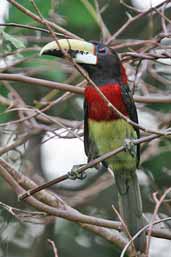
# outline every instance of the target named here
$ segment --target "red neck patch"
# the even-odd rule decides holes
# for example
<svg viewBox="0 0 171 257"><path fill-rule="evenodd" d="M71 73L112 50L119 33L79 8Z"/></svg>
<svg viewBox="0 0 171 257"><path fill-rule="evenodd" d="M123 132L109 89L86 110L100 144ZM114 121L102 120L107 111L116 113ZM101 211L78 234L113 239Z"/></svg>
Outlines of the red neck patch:
<svg viewBox="0 0 171 257"><path fill-rule="evenodd" d="M114 120L119 118L117 114L112 110L110 109L102 98L98 93L95 88L91 86L87 86L85 90L85 98L87 102L88 106L88 118L98 121L110 120ZM127 116L128 114L123 99L120 85L116 83L114 84L107 84L103 86L98 87L101 91L114 106L122 113Z"/></svg>

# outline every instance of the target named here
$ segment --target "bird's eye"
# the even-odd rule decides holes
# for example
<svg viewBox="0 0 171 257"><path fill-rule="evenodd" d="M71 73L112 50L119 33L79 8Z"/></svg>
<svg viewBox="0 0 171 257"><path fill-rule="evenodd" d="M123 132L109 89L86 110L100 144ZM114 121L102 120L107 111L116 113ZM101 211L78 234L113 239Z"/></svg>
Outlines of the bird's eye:
<svg viewBox="0 0 171 257"><path fill-rule="evenodd" d="M101 48L98 48L98 53L102 54L103 55L107 53L107 48L105 47Z"/></svg>

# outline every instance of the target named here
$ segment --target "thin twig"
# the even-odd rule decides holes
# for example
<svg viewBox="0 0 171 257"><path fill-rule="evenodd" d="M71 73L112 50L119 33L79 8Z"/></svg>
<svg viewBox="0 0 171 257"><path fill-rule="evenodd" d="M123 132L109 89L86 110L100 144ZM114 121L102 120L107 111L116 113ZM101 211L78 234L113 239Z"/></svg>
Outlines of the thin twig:
<svg viewBox="0 0 171 257"><path fill-rule="evenodd" d="M48 240L49 245L50 244L52 248L54 253L54 257L59 257L58 254L57 248L56 247L54 241L53 241L49 239Z"/></svg>
<svg viewBox="0 0 171 257"><path fill-rule="evenodd" d="M108 45L120 35L124 31L132 24L136 21L145 16L154 11L154 8L153 7L151 8L146 11L139 13L133 17L129 18L127 22L123 24L124 25L120 27L118 31L113 34L107 41L106 44L108 44ZM158 4L155 8L155 11L158 7L159 8L165 4L170 2L170 0L167 0L163 2Z"/></svg>
<svg viewBox="0 0 171 257"><path fill-rule="evenodd" d="M141 233L147 229L148 229L151 224L148 224L145 226L135 234L132 238L126 245L122 251L120 257L124 257L125 254L130 245L131 245L132 241L134 241ZM171 217L167 217L169 218L164 218L153 222L152 225L158 224L162 222L166 222L171 220Z"/></svg>
<svg viewBox="0 0 171 257"><path fill-rule="evenodd" d="M106 153L99 157L89 162L88 164L84 165L77 169L77 173L80 174L84 172L86 170L109 158L112 156L117 154L125 150L126 148L126 146L122 146L110 152ZM61 182L69 178L69 174L67 172L66 174L48 182L42 185L32 189L19 196L19 199L22 200L44 189L53 185ZM148 142L157 138L161 136L161 135L160 135L153 134L148 136L138 139L132 140L130 141L136 145L141 143ZM168 131L168 136L171 135L171 132Z"/></svg>
<svg viewBox="0 0 171 257"><path fill-rule="evenodd" d="M78 223L85 222L81 225L86 228L86 223L90 225L89 230L91 228L90 224L94 225L113 229L117 229L119 232L123 229L120 222L115 222L110 220L106 220L89 216L87 215L83 215L77 211L70 207L65 203L58 197L52 193L48 191L42 191L35 195L36 199L32 197L27 199L26 198L26 202L30 204L36 208L44 212L48 212L49 215L53 215L57 216L73 221L80 222ZM18 172L13 168L6 162L0 158L0 168L1 166L0 173L1 175L17 194L21 194L24 191L22 187L27 189L36 185L31 179ZM152 235L161 238L171 239L171 235L167 232L155 229L152 230ZM105 238L110 240L111 242L115 242L115 237L111 238L110 239L111 233L108 234L106 230L101 231L99 227L95 232L99 231L99 233L105 232ZM54 209L46 209L46 204L44 209L42 205L39 205L39 201L35 200L38 199L50 206L54 207ZM66 210L61 212L59 209ZM156 224L159 222L157 220ZM74 216L72 216L75 215L75 219ZM102 235L104 238L103 234Z"/></svg>
<svg viewBox="0 0 171 257"><path fill-rule="evenodd" d="M14 0L6 0L13 5L22 12L28 16L32 17L31 18L39 23L43 24L44 25L44 23L42 23L42 21L40 17L34 14L29 10L22 5L17 2ZM48 21L47 20L48 25L49 23L51 27L64 34L65 35L69 36L70 38L74 38L79 39L81 38L63 28L60 26L52 22Z"/></svg>
<svg viewBox="0 0 171 257"><path fill-rule="evenodd" d="M4 73L0 73L0 80L7 80L21 82L25 83L29 85L32 85L46 87L52 89L58 89L62 91L68 91L72 93L77 94L83 95L84 93L84 88L81 88L79 87L66 84L52 81L41 79L25 76L18 74L12 74ZM171 103L171 96L152 96L154 95L142 96L134 95L134 99L136 102L143 103L152 103L156 104L160 103L164 104L167 103Z"/></svg>
<svg viewBox="0 0 171 257"><path fill-rule="evenodd" d="M159 200L158 201L157 197L155 197L156 201L156 205L152 216L152 219L149 225L149 229L148 233L147 242L145 254L146 257L150 256L149 255L150 243L151 241L152 229L154 222L156 219L157 214L161 205L166 197L171 191L171 187L167 189L163 194Z"/></svg>
<svg viewBox="0 0 171 257"><path fill-rule="evenodd" d="M7 27L11 27L22 28L30 30L39 31L44 32L49 34L50 32L48 30L41 28L33 26L21 24L15 23L0 23L0 26ZM62 33L59 33L55 32L56 35L62 37L67 38L70 37Z"/></svg>
<svg viewBox="0 0 171 257"><path fill-rule="evenodd" d="M11 144L4 147L0 147L0 156L1 156L6 153L10 151L27 142L32 136L40 133L40 129L36 129L34 130L33 130L29 133L24 134L24 135L17 138L14 143L11 143Z"/></svg>

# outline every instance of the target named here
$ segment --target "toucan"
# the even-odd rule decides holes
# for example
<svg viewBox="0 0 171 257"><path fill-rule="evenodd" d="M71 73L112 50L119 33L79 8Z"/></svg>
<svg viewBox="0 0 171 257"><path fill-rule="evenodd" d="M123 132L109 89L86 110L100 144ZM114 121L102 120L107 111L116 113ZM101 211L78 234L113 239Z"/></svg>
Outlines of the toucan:
<svg viewBox="0 0 171 257"><path fill-rule="evenodd" d="M133 125L129 123L114 110L107 103L91 83L89 82L85 89L84 98L84 148L89 161L121 146L127 145L126 150L119 153L103 161L104 167L108 167L114 172L115 184L118 194L118 202L120 214L131 236L133 236L144 226L144 222L140 189L137 177L136 170L139 164L140 156L140 145L131 144L132 140L139 138L140 135L138 126ZM86 71L90 78L105 96L111 104L127 118L138 124L138 119L136 107L130 90L128 85L128 81L125 69L119 58L118 54L111 48L100 42L93 41L87 42L82 40L72 39L59 39L58 42L53 41L45 45L41 50L40 55L50 55L64 58L67 54ZM134 240L134 245L137 251L144 252L146 241L144 231ZM129 146L126 142L130 142Z"/></svg>

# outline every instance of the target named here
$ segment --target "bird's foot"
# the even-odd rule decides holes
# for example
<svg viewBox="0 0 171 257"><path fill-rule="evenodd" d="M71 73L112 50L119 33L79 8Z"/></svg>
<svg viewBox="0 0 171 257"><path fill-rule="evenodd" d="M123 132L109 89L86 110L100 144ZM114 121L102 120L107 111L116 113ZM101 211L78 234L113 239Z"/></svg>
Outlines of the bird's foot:
<svg viewBox="0 0 171 257"><path fill-rule="evenodd" d="M124 143L125 151L127 151L134 157L135 157L137 153L136 152L136 147L134 143L131 139L127 138L126 138Z"/></svg>
<svg viewBox="0 0 171 257"><path fill-rule="evenodd" d="M84 172L86 171L80 172L79 169L80 167L86 164L81 164L79 165L74 165L70 172L68 172L68 178L72 180L80 179L81 180L85 179L87 176L88 175Z"/></svg>

